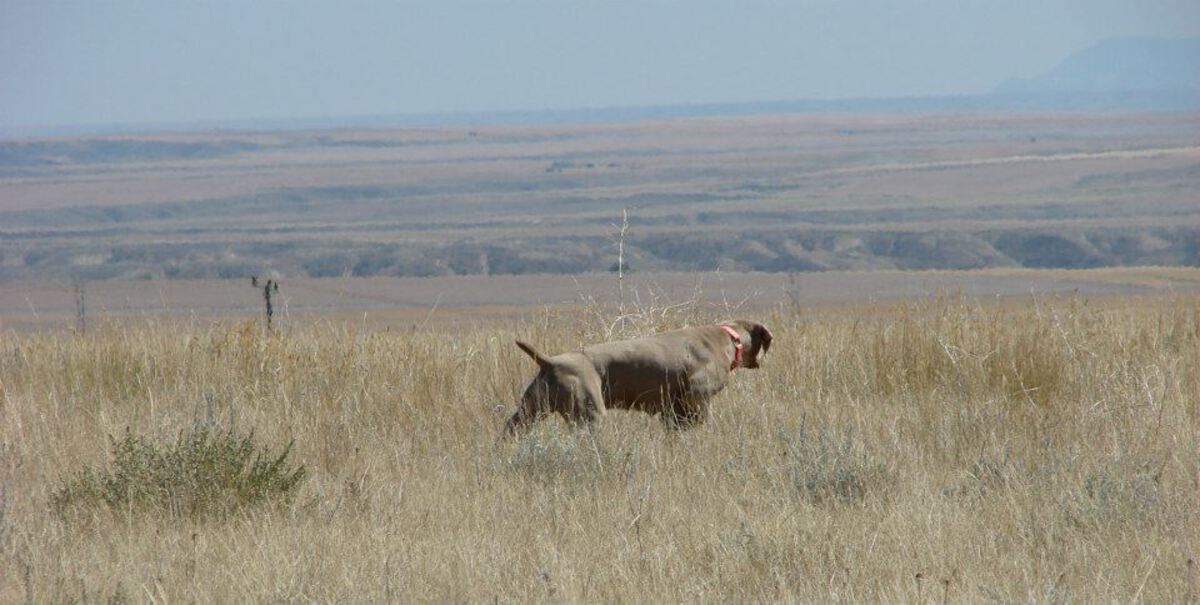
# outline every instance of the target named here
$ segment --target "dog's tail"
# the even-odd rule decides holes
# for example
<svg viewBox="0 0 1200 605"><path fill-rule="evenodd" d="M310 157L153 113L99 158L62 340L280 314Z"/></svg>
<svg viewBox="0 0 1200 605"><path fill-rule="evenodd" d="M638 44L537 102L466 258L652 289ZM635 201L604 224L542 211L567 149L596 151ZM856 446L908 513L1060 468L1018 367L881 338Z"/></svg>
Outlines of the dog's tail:
<svg viewBox="0 0 1200 605"><path fill-rule="evenodd" d="M516 340L516 345L532 358L541 368L546 368L552 365L550 361L528 344L519 340Z"/></svg>

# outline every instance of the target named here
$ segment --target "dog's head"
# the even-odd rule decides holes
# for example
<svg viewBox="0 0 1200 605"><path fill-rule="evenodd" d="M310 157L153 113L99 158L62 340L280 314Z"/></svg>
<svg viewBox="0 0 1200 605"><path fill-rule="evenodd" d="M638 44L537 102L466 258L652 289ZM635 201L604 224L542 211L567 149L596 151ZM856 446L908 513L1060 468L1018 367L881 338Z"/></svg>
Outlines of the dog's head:
<svg viewBox="0 0 1200 605"><path fill-rule="evenodd" d="M762 324L754 321L741 319L731 322L749 335L749 342L743 342L743 358L741 367L750 368L758 368L763 355L768 352L773 338L771 332Z"/></svg>

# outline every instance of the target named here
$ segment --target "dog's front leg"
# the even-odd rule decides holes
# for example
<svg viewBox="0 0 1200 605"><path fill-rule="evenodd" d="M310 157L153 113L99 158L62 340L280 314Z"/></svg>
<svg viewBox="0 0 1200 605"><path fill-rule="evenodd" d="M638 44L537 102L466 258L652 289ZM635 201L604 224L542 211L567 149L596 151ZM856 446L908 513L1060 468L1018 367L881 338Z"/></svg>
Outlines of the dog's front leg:
<svg viewBox="0 0 1200 605"><path fill-rule="evenodd" d="M662 418L667 429L675 431L691 429L702 424L708 419L709 411L707 398L679 396L674 398L665 405L662 414Z"/></svg>

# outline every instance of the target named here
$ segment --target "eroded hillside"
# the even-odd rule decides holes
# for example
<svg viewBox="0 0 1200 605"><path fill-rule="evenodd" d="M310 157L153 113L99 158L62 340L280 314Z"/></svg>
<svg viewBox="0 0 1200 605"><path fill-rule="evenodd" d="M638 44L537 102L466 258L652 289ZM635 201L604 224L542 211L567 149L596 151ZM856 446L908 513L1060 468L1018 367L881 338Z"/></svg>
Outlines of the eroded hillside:
<svg viewBox="0 0 1200 605"><path fill-rule="evenodd" d="M621 211L628 210L625 264L632 270L745 270L790 272L829 270L967 268L1016 266L1073 268L1136 265L1200 266L1200 120L1194 115L810 117L701 119L603 126L352 132L226 133L0 142L0 278L79 277L88 279L237 277L271 271L284 276L415 276L465 274L571 273L613 270Z"/></svg>

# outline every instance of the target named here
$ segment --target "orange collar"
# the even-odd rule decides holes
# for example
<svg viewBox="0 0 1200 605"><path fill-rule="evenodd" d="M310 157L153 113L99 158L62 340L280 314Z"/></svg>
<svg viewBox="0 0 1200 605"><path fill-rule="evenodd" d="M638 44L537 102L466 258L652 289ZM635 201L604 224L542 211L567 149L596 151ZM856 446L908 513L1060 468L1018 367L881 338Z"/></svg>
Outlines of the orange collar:
<svg viewBox="0 0 1200 605"><path fill-rule="evenodd" d="M719 327L727 333L733 342L735 347L734 357L730 369L731 370L738 368L741 364L743 355L743 345L741 337L733 327L726 325L720 325Z"/></svg>

